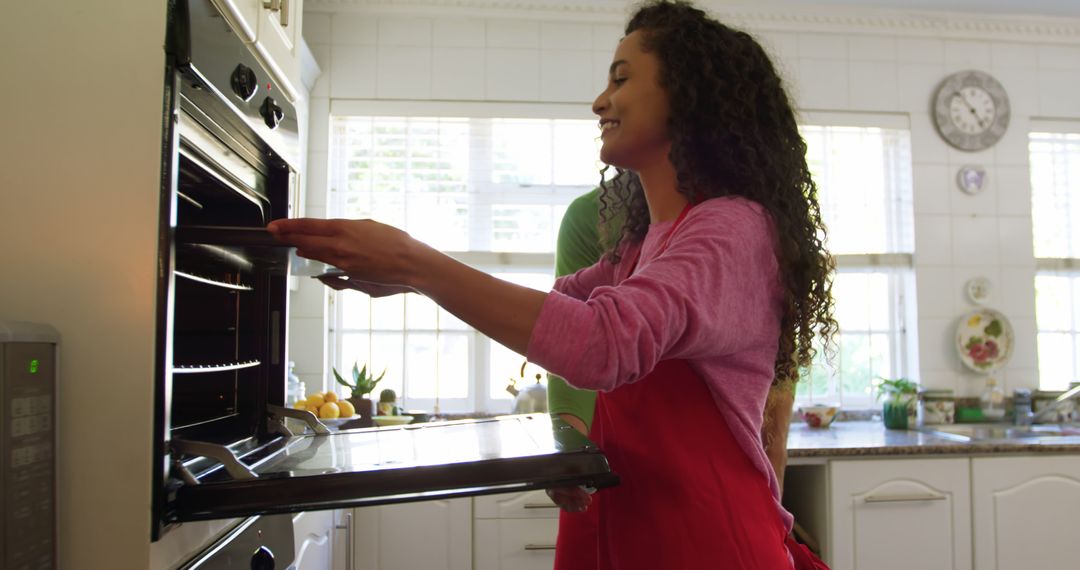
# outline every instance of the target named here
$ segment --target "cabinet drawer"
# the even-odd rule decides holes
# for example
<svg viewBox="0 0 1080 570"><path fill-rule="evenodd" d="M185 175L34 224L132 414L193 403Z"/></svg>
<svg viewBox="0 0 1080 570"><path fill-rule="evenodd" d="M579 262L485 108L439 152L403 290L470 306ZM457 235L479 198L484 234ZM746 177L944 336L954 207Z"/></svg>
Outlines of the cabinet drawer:
<svg viewBox="0 0 1080 570"><path fill-rule="evenodd" d="M543 490L538 490L520 493L480 496L474 498L474 516L478 519L511 518L534 519L538 518L547 519L558 519L559 508L553 503Z"/></svg>
<svg viewBox="0 0 1080 570"><path fill-rule="evenodd" d="M553 567L555 555L554 547L558 529L558 519L488 519L475 521L474 570L549 570Z"/></svg>

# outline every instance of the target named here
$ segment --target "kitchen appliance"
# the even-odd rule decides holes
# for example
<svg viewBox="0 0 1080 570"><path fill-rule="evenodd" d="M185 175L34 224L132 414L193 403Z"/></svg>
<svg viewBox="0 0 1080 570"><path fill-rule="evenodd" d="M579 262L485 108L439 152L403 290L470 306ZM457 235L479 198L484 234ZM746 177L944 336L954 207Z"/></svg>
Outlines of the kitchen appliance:
<svg viewBox="0 0 1080 570"><path fill-rule="evenodd" d="M175 0L170 4L159 253L153 488L153 539L175 522L390 503L568 485L607 486L617 482L600 450L570 427L540 415L331 432L310 413L285 407L289 261L291 253L263 229L270 220L289 216L296 195L299 139L296 111L210 0ZM313 433L296 435L285 426L285 417L305 421Z"/></svg>
<svg viewBox="0 0 1080 570"><path fill-rule="evenodd" d="M58 332L50 326L24 322L0 321L0 449L0 568L15 570L45 570L58 567L56 541L56 504L57 396Z"/></svg>
<svg viewBox="0 0 1080 570"><path fill-rule="evenodd" d="M274 515L249 518L233 529L193 559L181 566L179 570L271 570L276 569L293 570L295 557L292 516L288 515Z"/></svg>

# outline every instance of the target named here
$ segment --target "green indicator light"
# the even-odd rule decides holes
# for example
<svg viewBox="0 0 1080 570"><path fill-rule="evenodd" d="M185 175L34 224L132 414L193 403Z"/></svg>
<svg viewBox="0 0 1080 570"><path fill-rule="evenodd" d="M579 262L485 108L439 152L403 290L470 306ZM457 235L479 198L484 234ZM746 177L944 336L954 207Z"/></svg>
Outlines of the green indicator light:
<svg viewBox="0 0 1080 570"><path fill-rule="evenodd" d="M30 374L37 374L39 369L40 363L39 359L31 359L29 363L28 370Z"/></svg>

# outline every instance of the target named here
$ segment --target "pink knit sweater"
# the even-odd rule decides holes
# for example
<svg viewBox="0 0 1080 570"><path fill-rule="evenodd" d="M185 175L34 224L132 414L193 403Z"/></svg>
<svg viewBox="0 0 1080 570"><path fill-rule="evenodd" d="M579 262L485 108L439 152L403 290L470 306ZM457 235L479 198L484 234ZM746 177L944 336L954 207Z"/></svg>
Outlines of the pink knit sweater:
<svg viewBox="0 0 1080 570"><path fill-rule="evenodd" d="M653 223L643 241L625 247L620 263L613 265L604 261L558 280L542 307L527 349L529 359L580 388L607 392L642 378L662 360L684 358L708 385L714 401L729 424L732 433L751 461L768 477L782 517L790 532L793 518L780 504L777 480L760 439L765 401L772 381L780 331L783 291L779 281L773 226L767 213L756 203L737 197L713 198L693 207L672 235L664 252L656 252L674 221ZM640 258L632 276L625 277L640 249Z"/></svg>

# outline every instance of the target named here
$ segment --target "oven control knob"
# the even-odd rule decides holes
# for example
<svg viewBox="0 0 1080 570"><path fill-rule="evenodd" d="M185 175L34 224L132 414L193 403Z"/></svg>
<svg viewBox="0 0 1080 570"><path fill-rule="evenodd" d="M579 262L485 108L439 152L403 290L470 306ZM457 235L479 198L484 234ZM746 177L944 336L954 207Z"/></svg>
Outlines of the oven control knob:
<svg viewBox="0 0 1080 570"><path fill-rule="evenodd" d="M253 553L251 560L251 570L274 570L275 566L274 556L271 550L265 546L261 546Z"/></svg>
<svg viewBox="0 0 1080 570"><path fill-rule="evenodd" d="M253 70L243 64L238 64L231 76L230 83L234 94L245 102L250 100L256 92L258 87L257 79Z"/></svg>
<svg viewBox="0 0 1080 570"><path fill-rule="evenodd" d="M282 110L271 97L267 96L260 107L260 114L264 120L265 124L271 129L275 129L280 124L284 117L284 114Z"/></svg>

